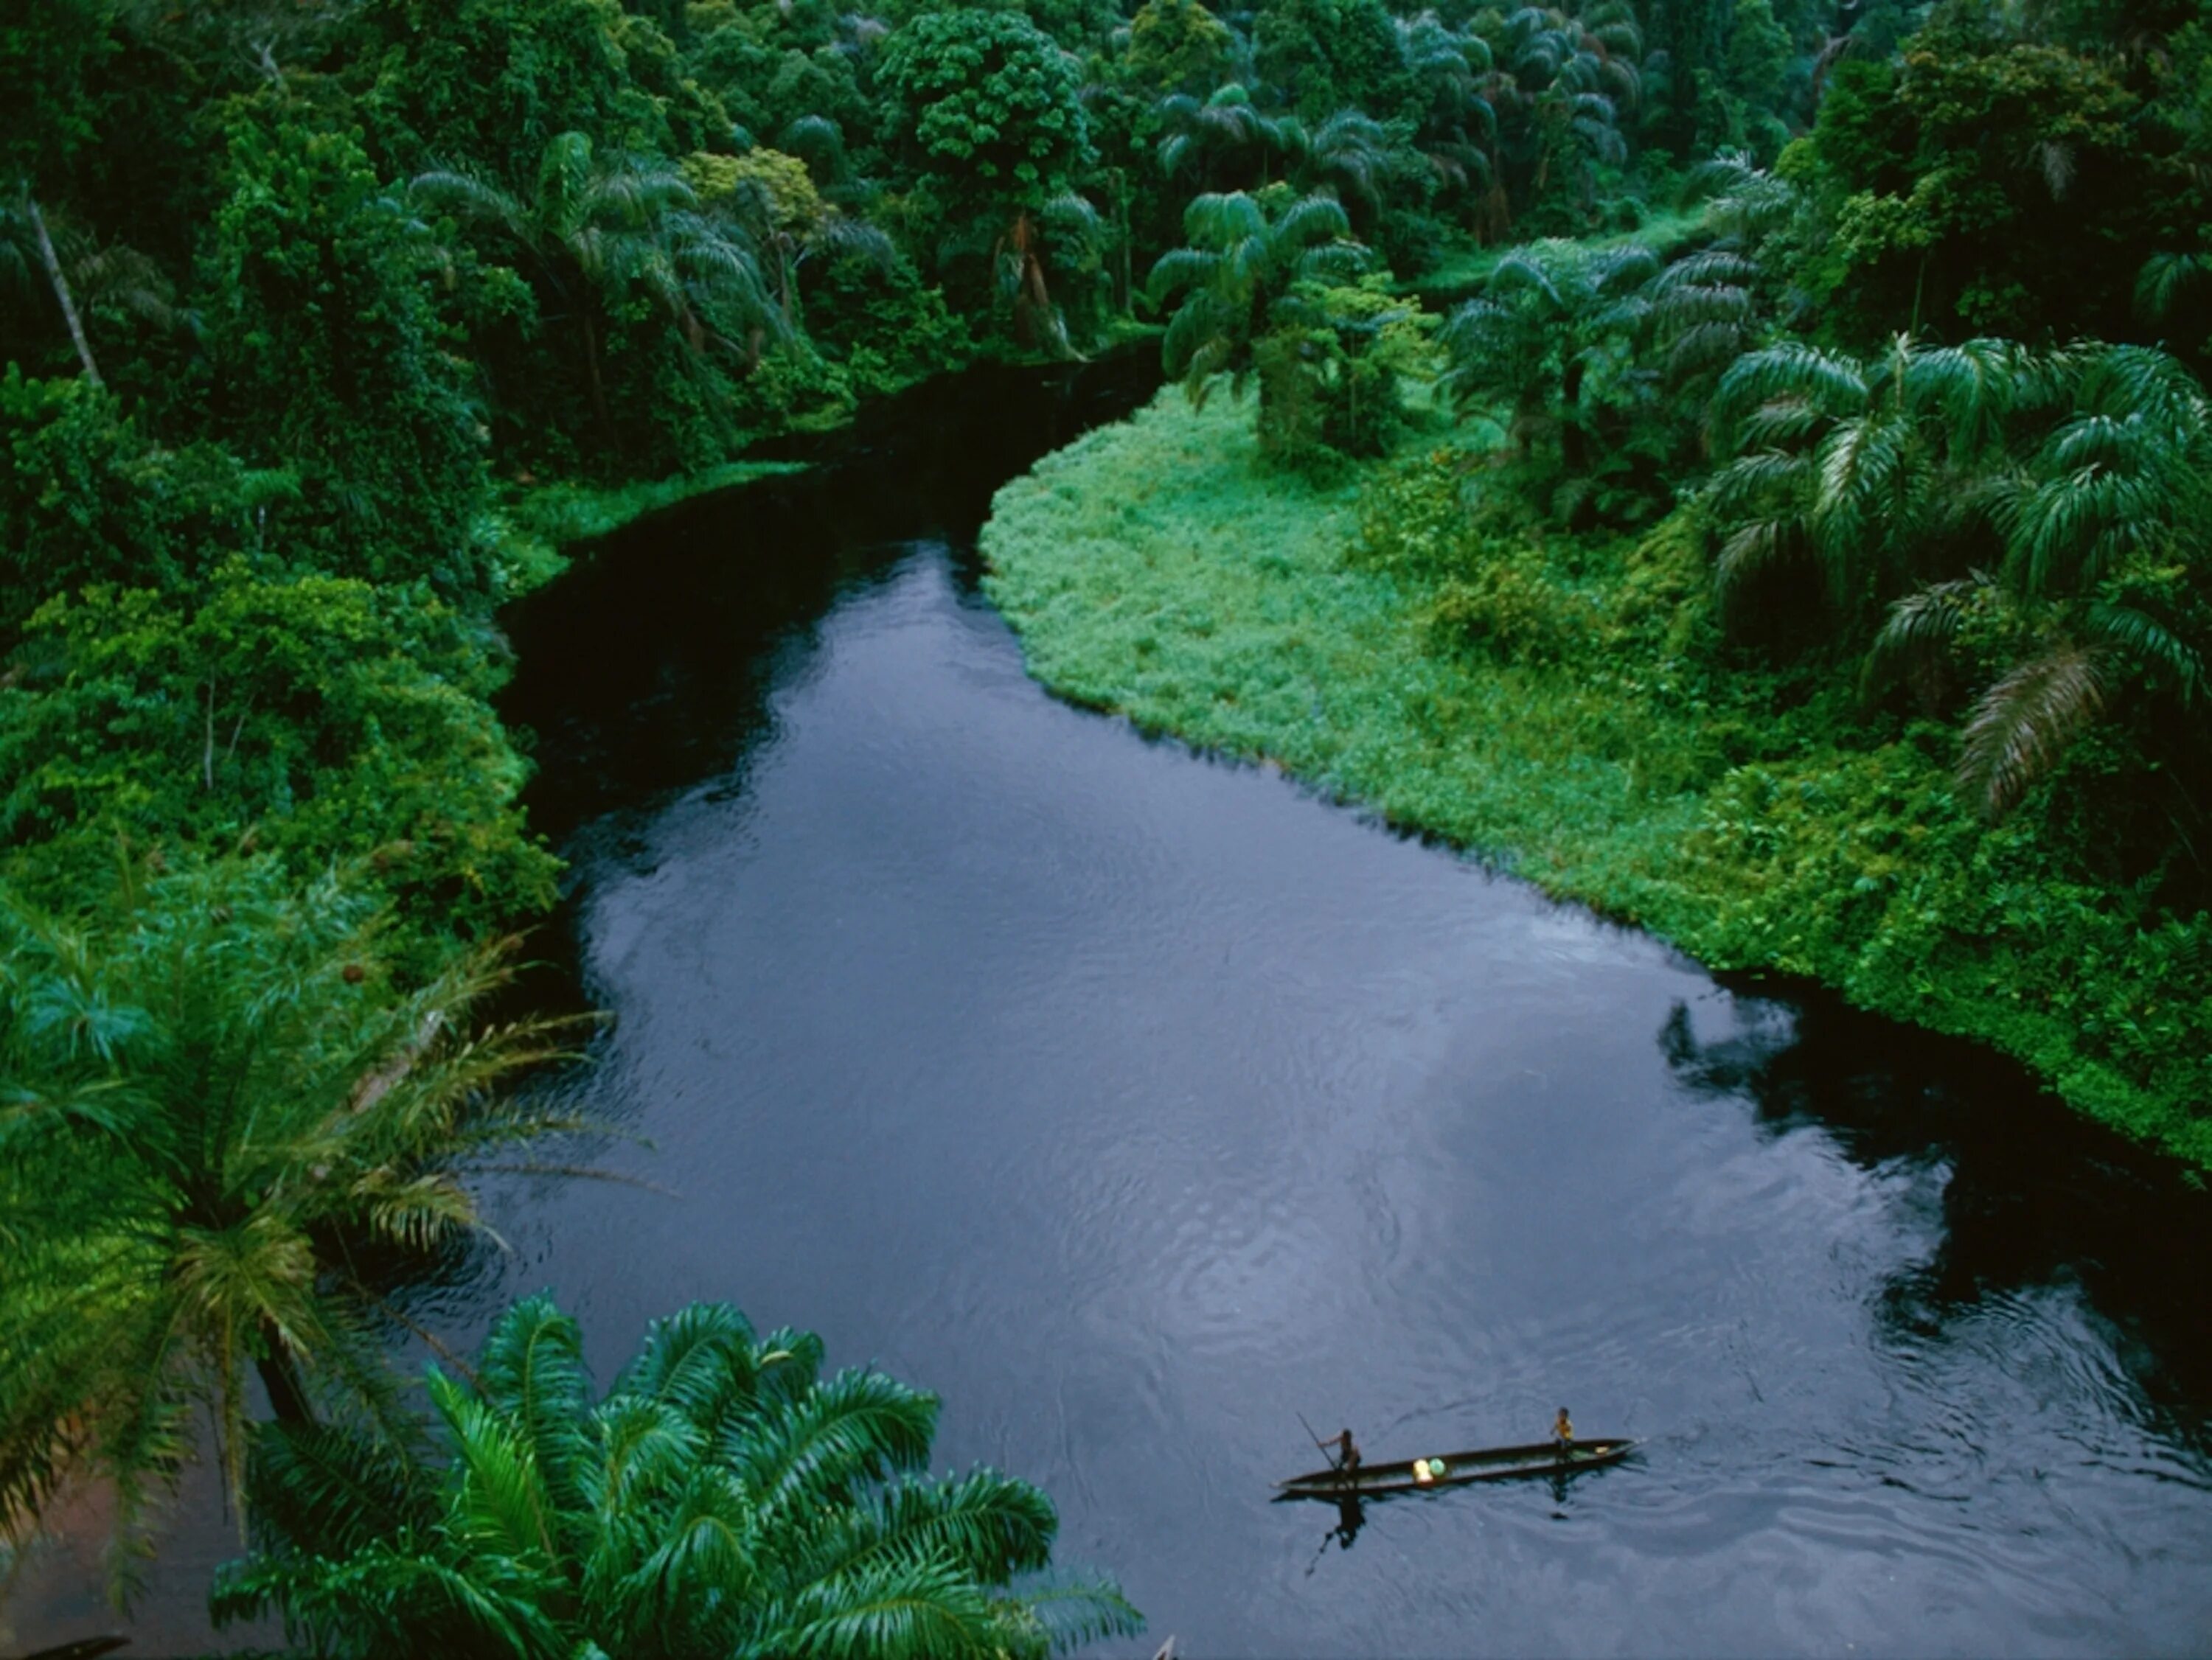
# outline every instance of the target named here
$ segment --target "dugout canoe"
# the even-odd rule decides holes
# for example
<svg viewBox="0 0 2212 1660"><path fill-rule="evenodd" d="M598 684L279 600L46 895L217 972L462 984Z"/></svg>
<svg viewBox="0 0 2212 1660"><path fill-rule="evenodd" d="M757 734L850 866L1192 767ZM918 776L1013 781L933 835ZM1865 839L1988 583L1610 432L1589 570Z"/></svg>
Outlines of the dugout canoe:
<svg viewBox="0 0 2212 1660"><path fill-rule="evenodd" d="M1565 1453L1555 1441L1465 1451L1389 1463L1364 1463L1350 1474L1333 1469L1306 1473L1277 1483L1279 1497L1340 1500L1452 1487L1480 1481L1550 1475L1571 1475L1617 1463L1633 1449L1635 1442L1620 1437L1576 1439Z"/></svg>

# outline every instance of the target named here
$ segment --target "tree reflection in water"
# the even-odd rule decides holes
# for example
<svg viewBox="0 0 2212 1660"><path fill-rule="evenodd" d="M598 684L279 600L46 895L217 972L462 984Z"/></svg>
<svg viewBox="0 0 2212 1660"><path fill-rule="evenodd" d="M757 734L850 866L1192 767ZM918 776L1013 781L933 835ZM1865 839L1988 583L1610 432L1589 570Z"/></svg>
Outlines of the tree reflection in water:
<svg viewBox="0 0 2212 1660"><path fill-rule="evenodd" d="M1689 1094L1746 1102L1771 1136L1813 1129L1869 1172L1921 1176L1940 1196L1938 1241L1928 1258L1892 1278L1878 1312L1887 1335L1908 1344L1942 1340L1966 1318L2059 1288L2075 1289L2087 1314L2109 1326L2113 1354L2154 1414L2199 1447L2212 1450L2206 1406L2212 1398L2212 1335L2192 1274L2176 1270L2212 1256L2212 1200L2179 1168L2070 1112L2013 1063L1989 1051L1854 1010L1825 992L1784 996L1731 987L1735 1029L1715 1039L1700 1039L1686 1004L1676 1003L1657 1039L1674 1079Z"/></svg>

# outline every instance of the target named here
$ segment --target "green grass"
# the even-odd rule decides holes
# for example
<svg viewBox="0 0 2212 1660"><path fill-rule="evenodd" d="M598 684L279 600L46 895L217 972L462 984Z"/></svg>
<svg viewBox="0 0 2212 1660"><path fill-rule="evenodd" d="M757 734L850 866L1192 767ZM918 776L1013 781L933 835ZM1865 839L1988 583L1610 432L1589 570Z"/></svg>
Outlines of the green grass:
<svg viewBox="0 0 2212 1660"><path fill-rule="evenodd" d="M1641 540L1595 544L1533 535L1507 547L1468 531L1449 457L1365 469L1339 488L1316 489L1260 468L1246 408L1219 397L1197 414L1171 391L1129 422L1092 433L1001 491L982 540L991 595L1021 635L1033 674L1061 695L1231 756L1274 761L1326 791L1466 848L1547 889L1667 937L1712 966L1809 975L1881 1013L1990 1043L2022 1059L2078 1109L2203 1166L2212 1156L2212 929L2155 915L2082 879L2022 821L1990 830L1967 814L1951 788L1954 734L1936 726L1869 731L1856 721L1847 688L1793 686L1717 667L1705 609L1703 544L1680 517Z"/></svg>
<svg viewBox="0 0 2212 1660"><path fill-rule="evenodd" d="M737 460L672 477L599 487L566 480L531 488L516 495L507 506L507 516L516 529L556 548L609 535L639 518L698 495L749 483L762 478L805 471L805 463Z"/></svg>

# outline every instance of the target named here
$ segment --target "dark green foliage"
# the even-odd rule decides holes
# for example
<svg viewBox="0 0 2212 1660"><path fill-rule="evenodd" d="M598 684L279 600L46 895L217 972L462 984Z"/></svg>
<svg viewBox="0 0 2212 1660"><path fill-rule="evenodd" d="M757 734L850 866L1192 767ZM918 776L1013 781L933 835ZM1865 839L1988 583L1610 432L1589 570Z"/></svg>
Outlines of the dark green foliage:
<svg viewBox="0 0 2212 1660"><path fill-rule="evenodd" d="M1285 104L1308 120L1317 120L1349 106L1376 112L1395 112L1407 98L1404 69L1394 21L1382 0L1278 0L1258 12L1254 40L1258 72Z"/></svg>
<svg viewBox="0 0 2212 1660"><path fill-rule="evenodd" d="M282 114L239 113L230 139L231 193L216 220L204 278L222 298L208 317L212 415L226 439L258 464L289 471L299 488L270 526L290 560L379 582L426 579L448 597L482 593L489 578L470 532L484 500L484 432L431 305L428 283L440 257L425 229L376 179L361 147L347 135L317 132Z"/></svg>
<svg viewBox="0 0 2212 1660"><path fill-rule="evenodd" d="M1033 1487L985 1469L936 1480L927 1472L939 1403L875 1371L823 1374L820 1339L786 1330L762 1336L731 1306L696 1303L648 1327L643 1347L603 1398L593 1400L576 1324L543 1294L515 1305L495 1327L465 1385L432 1368L428 1382L444 1466L424 1476L382 1448L322 1429L269 1428L254 1451L257 1554L222 1570L213 1601L219 1619L278 1612L295 1637L329 1656L532 1657L599 1652L650 1660L711 1654L1038 1657L1086 1639L1133 1633L1142 1623L1109 1582L1042 1581L1057 1524L1050 1502Z"/></svg>
<svg viewBox="0 0 2212 1660"><path fill-rule="evenodd" d="M1219 84L1228 74L1233 56L1234 39L1230 30L1199 0L1146 0L1131 20L1129 49L1123 64L1124 71L1145 90L1157 94L1198 94Z"/></svg>
<svg viewBox="0 0 2212 1660"><path fill-rule="evenodd" d="M1808 286L1855 340L1902 324L1952 334L1997 333L2033 339L2051 332L2126 337L2136 276L2171 230L2203 219L2203 188L2159 130L2181 85L2160 89L2112 56L2000 35L1953 21L1913 39L1899 65L1852 60L1836 70L1818 129L1795 173L1813 191L1833 229L1808 271Z"/></svg>
<svg viewBox="0 0 2212 1660"><path fill-rule="evenodd" d="M548 143L562 132L576 130L610 149L689 150L705 140L710 108L676 79L673 51L653 24L610 0L366 0L349 18L352 59L367 79L357 106L387 172L402 175L430 167L470 163L514 188L528 184Z"/></svg>
<svg viewBox="0 0 2212 1660"><path fill-rule="evenodd" d="M174 451L155 445L119 414L114 400L80 379L27 381L11 366L0 380L0 642L16 645L31 615L50 597L93 582L175 589L196 581L226 554L261 546L264 508L297 495L297 482L289 473L248 471L228 451L207 444Z"/></svg>

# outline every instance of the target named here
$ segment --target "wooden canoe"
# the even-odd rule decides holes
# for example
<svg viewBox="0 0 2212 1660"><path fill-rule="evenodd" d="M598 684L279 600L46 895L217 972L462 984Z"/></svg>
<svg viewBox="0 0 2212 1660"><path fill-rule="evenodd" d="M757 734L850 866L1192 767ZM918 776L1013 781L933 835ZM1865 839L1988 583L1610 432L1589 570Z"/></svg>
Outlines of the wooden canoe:
<svg viewBox="0 0 2212 1660"><path fill-rule="evenodd" d="M1633 1449L1635 1443L1628 1439L1577 1439L1565 1453L1555 1441L1454 1453L1389 1463L1364 1463L1350 1474L1332 1469L1303 1474L1277 1484L1281 1497L1341 1500L1456 1486L1479 1481L1549 1475L1571 1475L1618 1462Z"/></svg>

